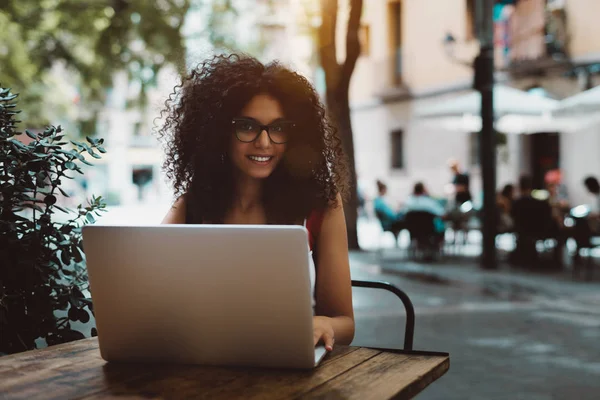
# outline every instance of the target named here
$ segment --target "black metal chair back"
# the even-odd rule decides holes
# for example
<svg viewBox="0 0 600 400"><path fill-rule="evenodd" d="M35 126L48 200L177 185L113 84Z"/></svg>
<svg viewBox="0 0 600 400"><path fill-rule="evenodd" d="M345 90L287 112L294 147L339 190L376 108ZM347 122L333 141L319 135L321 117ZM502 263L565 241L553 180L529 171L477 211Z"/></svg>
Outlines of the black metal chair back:
<svg viewBox="0 0 600 400"><path fill-rule="evenodd" d="M433 214L425 211L408 211L405 216L405 225L410 234L411 239L422 240L427 240L435 234L435 230L434 219L437 217Z"/></svg>

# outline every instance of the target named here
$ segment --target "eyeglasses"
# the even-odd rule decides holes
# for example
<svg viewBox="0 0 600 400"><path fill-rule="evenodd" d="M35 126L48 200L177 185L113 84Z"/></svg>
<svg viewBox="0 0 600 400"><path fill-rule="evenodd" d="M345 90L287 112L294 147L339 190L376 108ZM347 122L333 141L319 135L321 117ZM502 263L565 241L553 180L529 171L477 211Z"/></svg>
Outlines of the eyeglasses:
<svg viewBox="0 0 600 400"><path fill-rule="evenodd" d="M276 144L283 144L287 142L292 134L296 127L294 122L283 120L279 120L267 125L263 125L251 118L234 118L232 121L232 126L237 139L242 142L246 143L255 142L261 134L263 130L266 131L271 141Z"/></svg>

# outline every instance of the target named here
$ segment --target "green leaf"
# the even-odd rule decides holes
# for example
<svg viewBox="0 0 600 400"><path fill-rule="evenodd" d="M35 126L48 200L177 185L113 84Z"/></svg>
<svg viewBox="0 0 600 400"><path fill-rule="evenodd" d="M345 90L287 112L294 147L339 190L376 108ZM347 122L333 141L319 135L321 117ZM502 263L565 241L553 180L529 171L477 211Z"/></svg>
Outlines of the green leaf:
<svg viewBox="0 0 600 400"><path fill-rule="evenodd" d="M35 204L28 205L30 206L28 207L32 208L37 211L42 213L45 211L42 208Z"/></svg>
<svg viewBox="0 0 600 400"><path fill-rule="evenodd" d="M73 321L77 321L78 319L78 312L76 307L80 306L79 305L79 301L72 295L70 295L69 300L71 307L69 308L68 315L69 320Z"/></svg>
<svg viewBox="0 0 600 400"><path fill-rule="evenodd" d="M69 161L64 164L64 165L67 169L71 170L75 170L77 168L76 164L71 161Z"/></svg>
<svg viewBox="0 0 600 400"><path fill-rule="evenodd" d="M56 152L64 154L73 158L76 157L77 153L72 150L57 149Z"/></svg>
<svg viewBox="0 0 600 400"><path fill-rule="evenodd" d="M97 149L99 152L104 154L105 152L106 154L106 151L104 147L100 146L98 146Z"/></svg>
<svg viewBox="0 0 600 400"><path fill-rule="evenodd" d="M54 207L61 211L62 212L66 214L70 213L69 212L68 210L62 207L55 204Z"/></svg>
<svg viewBox="0 0 600 400"><path fill-rule="evenodd" d="M89 223L93 223L95 222L95 218L92 213L88 212L86 215L86 219Z"/></svg>
<svg viewBox="0 0 600 400"><path fill-rule="evenodd" d="M61 250L61 256L60 254L61 260L65 266L68 266L70 264L71 260L71 255L67 247L66 247Z"/></svg>
<svg viewBox="0 0 600 400"><path fill-rule="evenodd" d="M82 258L81 252L79 248L76 244L72 244L71 247L71 251L73 255L74 259L75 262L78 263L83 261L83 256Z"/></svg>
<svg viewBox="0 0 600 400"><path fill-rule="evenodd" d="M70 197L62 188L58 187L57 188L62 195L66 197Z"/></svg>
<svg viewBox="0 0 600 400"><path fill-rule="evenodd" d="M27 146L18 140L14 139L9 139L9 142L15 146L21 149L28 149L28 146Z"/></svg>
<svg viewBox="0 0 600 400"><path fill-rule="evenodd" d="M98 154L93 151L93 149L88 146L87 145L86 150L93 158L99 159L102 157L98 155Z"/></svg>
<svg viewBox="0 0 600 400"><path fill-rule="evenodd" d="M29 137L35 140L38 139L37 135L33 133L28 130L25 130L25 134Z"/></svg>

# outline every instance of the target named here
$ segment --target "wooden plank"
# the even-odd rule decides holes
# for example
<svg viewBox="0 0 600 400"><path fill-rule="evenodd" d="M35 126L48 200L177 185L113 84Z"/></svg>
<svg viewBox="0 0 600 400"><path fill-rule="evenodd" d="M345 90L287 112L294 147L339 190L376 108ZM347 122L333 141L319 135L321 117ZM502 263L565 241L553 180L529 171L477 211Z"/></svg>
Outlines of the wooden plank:
<svg viewBox="0 0 600 400"><path fill-rule="evenodd" d="M357 364L378 354L376 350L351 348L347 349L340 348L338 354L334 353L315 370L309 371L265 369L201 367L188 366L157 369L150 375L143 378L125 382L118 382L110 387L108 392L102 391L92 396L84 397L88 399L105 398L108 394L117 396L142 394L152 397L167 397L175 399L195 398L226 399L242 398L247 399L259 399L286 398L303 393L350 369Z"/></svg>
<svg viewBox="0 0 600 400"><path fill-rule="evenodd" d="M28 351L0 357L0 368L22 364L27 365L31 362L35 361L50 360L57 360L83 358L87 357L86 353L93 351L97 351L98 347L98 343L97 338L89 338L72 342L35 350Z"/></svg>
<svg viewBox="0 0 600 400"><path fill-rule="evenodd" d="M383 352L378 355L364 362L346 373L326 382L317 388L305 394L302 398L331 398L358 399L370 398L385 399L391 398L400 399L410 399L419 393L427 386L445 373L449 367L449 357L439 356L409 356L397 353Z"/></svg>
<svg viewBox="0 0 600 400"><path fill-rule="evenodd" d="M226 399L284 399L297 397L332 379L345 373L365 361L380 353L375 350L362 348L328 362L311 371L286 371L278 370L267 373L259 370L250 370L241 375L228 385L217 388L205 393L207 398Z"/></svg>
<svg viewBox="0 0 600 400"><path fill-rule="evenodd" d="M0 358L0 399L19 399L42 398L48 399L83 398L91 399L112 397L127 398L243 398L248 399L337 396L361 398L401 396L409 399L447 371L449 362L447 357L411 356L364 348L336 346L317 369L310 371L213 367L185 365L129 364L107 363L100 358L97 339L93 338Z"/></svg>
<svg viewBox="0 0 600 400"><path fill-rule="evenodd" d="M254 387L255 395L260 395L271 381L284 380L278 383L277 388L287 386L294 390L306 391L322 383L327 377L327 371L334 376L336 371L343 370L345 365L351 369L352 360L362 360L379 352L344 346L336 346L335 350L327 356L320 367L324 370L318 374L312 384L310 379L301 381L304 386L294 386L298 375L307 372L253 369L208 367L184 365L168 365L110 364L101 359L96 338L93 338L38 350L12 355L2 359L0 369L3 373L0 382L0 394L3 399L26 399L35 398L58 399L78 397L94 398L112 396L135 396L140 395L144 398L165 397L183 398L211 393L210 397L216 396L226 388L227 397L234 396L247 385Z"/></svg>
<svg viewBox="0 0 600 400"><path fill-rule="evenodd" d="M82 393L84 393L95 390L93 380L102 381L103 377L101 371L105 361L100 358L99 354L93 354L86 359L78 359L74 362L62 365L56 364L52 368L41 370L24 375L17 379L12 379L0 389L0 393L4 395L3 399L29 399L33 398L56 399L72 398Z"/></svg>
<svg viewBox="0 0 600 400"><path fill-rule="evenodd" d="M21 390L29 393L37 388L48 397L45 389L45 384L61 376L60 368L72 365L93 362L97 364L103 364L97 346L97 339L88 339L12 355L0 358L0 394L11 393L16 396Z"/></svg>

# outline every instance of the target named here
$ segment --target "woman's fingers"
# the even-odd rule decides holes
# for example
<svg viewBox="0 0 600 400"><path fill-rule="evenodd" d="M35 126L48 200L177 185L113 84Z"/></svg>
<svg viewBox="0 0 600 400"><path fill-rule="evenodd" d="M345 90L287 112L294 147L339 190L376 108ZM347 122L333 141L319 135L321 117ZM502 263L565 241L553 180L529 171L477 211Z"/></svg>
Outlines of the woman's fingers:
<svg viewBox="0 0 600 400"><path fill-rule="evenodd" d="M326 350L329 351L333 351L334 339L333 335L327 332L325 332L322 337L323 337L323 341L325 345Z"/></svg>

